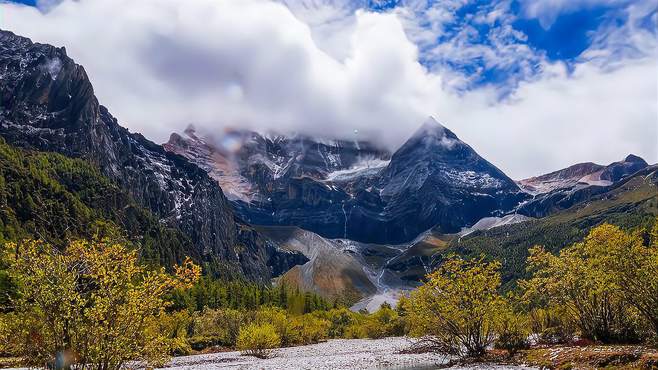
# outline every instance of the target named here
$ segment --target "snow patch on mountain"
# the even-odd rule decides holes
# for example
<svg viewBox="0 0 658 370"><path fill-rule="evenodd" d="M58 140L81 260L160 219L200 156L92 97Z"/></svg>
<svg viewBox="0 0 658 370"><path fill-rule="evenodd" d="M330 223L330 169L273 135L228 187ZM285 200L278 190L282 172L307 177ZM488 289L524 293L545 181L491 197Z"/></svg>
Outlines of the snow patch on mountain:
<svg viewBox="0 0 658 370"><path fill-rule="evenodd" d="M326 175L325 181L334 182L353 180L358 177L370 175L374 175L387 166L390 162L390 160L384 160L376 158L366 158L362 159L351 167L347 169L332 171Z"/></svg>
<svg viewBox="0 0 658 370"><path fill-rule="evenodd" d="M451 178L455 182L474 187L489 188L497 188L502 186L501 181L497 179L486 173L480 172L476 172L471 170L461 171L453 169L448 169L444 172L446 172L447 176Z"/></svg>
<svg viewBox="0 0 658 370"><path fill-rule="evenodd" d="M463 228L461 232L457 234L462 237L470 234L476 231L493 229L497 227L519 223L528 221L533 219L533 218L518 214L512 214L501 217L486 217L480 220L472 226L468 228Z"/></svg>
<svg viewBox="0 0 658 370"><path fill-rule="evenodd" d="M52 81L56 80L58 75L62 68L62 63L60 59L56 57L51 59L50 59L44 64L43 69L46 72L50 74Z"/></svg>

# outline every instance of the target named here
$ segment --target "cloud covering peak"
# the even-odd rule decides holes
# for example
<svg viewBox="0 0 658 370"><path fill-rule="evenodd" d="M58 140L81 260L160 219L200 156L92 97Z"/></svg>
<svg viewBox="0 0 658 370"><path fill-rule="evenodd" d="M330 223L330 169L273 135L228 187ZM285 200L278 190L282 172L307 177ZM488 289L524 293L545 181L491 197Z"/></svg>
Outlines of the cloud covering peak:
<svg viewBox="0 0 658 370"><path fill-rule="evenodd" d="M298 132L329 137L371 139L396 148L431 114L513 178L527 177L582 161L612 162L634 151L652 162L657 162L656 144L658 119L655 56L629 59L614 67L585 61L572 68L539 58L536 66L542 74L523 82L502 100L496 87L484 86L462 91L450 85L456 72L426 66L408 20L398 11L374 12L321 3L325 8L309 7L303 16L281 3L262 0L139 0L66 0L45 11L16 4L0 3L1 28L67 49L71 57L86 67L100 101L127 127L159 142L193 122L199 130L214 133L226 127ZM656 44L651 35L643 41Z"/></svg>

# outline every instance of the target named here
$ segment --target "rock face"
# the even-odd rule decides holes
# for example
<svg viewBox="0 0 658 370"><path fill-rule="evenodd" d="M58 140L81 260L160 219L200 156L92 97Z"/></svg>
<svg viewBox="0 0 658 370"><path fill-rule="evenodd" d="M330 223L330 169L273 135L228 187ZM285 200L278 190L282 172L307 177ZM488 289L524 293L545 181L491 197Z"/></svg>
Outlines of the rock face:
<svg viewBox="0 0 658 370"><path fill-rule="evenodd" d="M303 253L310 260L304 264L296 266L280 277L282 282L305 291L312 291L328 299L341 299L344 303L356 304L356 310L370 305L369 309L376 310L384 300L392 304L398 301L400 293L417 287L420 280L436 266L432 264L432 255L447 246L450 236L436 235L429 231L422 234L410 243L395 245L389 245L362 243L346 239L328 239L306 230L290 226L257 226L260 232L275 241L284 249Z"/></svg>
<svg viewBox="0 0 658 370"><path fill-rule="evenodd" d="M209 177L206 172L178 155L166 151L159 145L152 143L139 134L133 134L121 126L105 107L99 105L84 69L67 56L65 49L31 42L10 32L0 31L0 133L10 144L36 150L58 152L68 156L82 158L96 164L106 176L115 181L141 205L159 217L163 223L182 230L192 240L191 253L204 261L212 263L222 274L240 274L252 280L266 281L273 274L285 272L291 265L301 262L298 255L279 251L275 243L268 240L234 216L229 203L216 182Z"/></svg>
<svg viewBox="0 0 658 370"><path fill-rule="evenodd" d="M526 197L514 182L501 171L481 157L468 145L457 138L455 134L431 118L393 155L390 165L382 172L379 182L380 195L385 205L383 210L387 220L385 230L389 239L397 235L404 235L406 239L413 238L421 232L436 225L442 233L450 233L458 231L463 227L472 225L483 217L505 214Z"/></svg>
<svg viewBox="0 0 658 370"><path fill-rule="evenodd" d="M342 238L371 243L395 244L411 241L424 231L437 226L442 233L456 232L484 217L504 214L528 196L510 179L434 119L430 119L393 155L367 142L320 140L302 136L261 135L253 132L230 132L216 139L199 138L193 130L185 130L186 138L174 133L164 148L182 155L206 170L226 189L232 189L229 196L241 217L254 224L298 226L328 238Z"/></svg>
<svg viewBox="0 0 658 370"><path fill-rule="evenodd" d="M543 194L555 190L569 188L581 182L589 181L591 182L595 181L590 175L602 172L604 166L589 162L574 165L561 170L538 176L518 181L519 186L525 191L531 194Z"/></svg>
<svg viewBox="0 0 658 370"><path fill-rule="evenodd" d="M203 168L222 185L240 216L251 223L262 225L290 225L313 231L323 236L333 238L354 236L347 228L348 204L356 192L373 179L389 163L390 153L366 142L331 140L318 140L305 136L262 135L254 132L238 131L229 131L217 138L199 137L193 128L187 128L183 136L172 134L170 140L163 146L168 150L181 155Z"/></svg>
<svg viewBox="0 0 658 370"><path fill-rule="evenodd" d="M610 187L641 170L648 167L648 163L641 158L631 154L621 161L614 162L606 166L590 163L581 163L547 174L519 181L520 187L534 197L518 207L517 212L532 217L543 217L560 210L566 209L576 204L586 201L599 194L605 193Z"/></svg>

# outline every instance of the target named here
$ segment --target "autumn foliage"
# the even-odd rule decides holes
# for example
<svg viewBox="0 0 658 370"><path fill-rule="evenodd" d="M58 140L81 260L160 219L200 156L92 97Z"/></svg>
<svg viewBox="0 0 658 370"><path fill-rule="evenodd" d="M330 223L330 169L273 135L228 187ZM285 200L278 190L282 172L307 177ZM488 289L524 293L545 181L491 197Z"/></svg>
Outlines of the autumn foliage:
<svg viewBox="0 0 658 370"><path fill-rule="evenodd" d="M638 342L647 337L658 337L658 221L647 243L646 234L641 231L627 232L616 226L604 224L593 229L585 239L562 250L558 255L554 255L539 247L531 248L527 266L533 274L532 278L520 283L530 307L549 312L562 311L562 326L568 326L571 321L581 337L605 343L619 343Z"/></svg>
<svg viewBox="0 0 658 370"><path fill-rule="evenodd" d="M173 289L190 286L200 277L201 269L188 259L180 266L175 267L175 275L168 275L162 268L150 269L139 264L137 252L121 245L105 242L73 241L62 252L47 243L29 240L19 244L7 243L10 276L18 285L18 297L12 301L14 311L4 317L5 344L12 352L22 356L27 365L63 368L74 364L78 369L119 369L129 361L141 361L147 364L161 364L167 359L168 349L174 343L161 334L160 322L168 305L165 295Z"/></svg>
<svg viewBox="0 0 658 370"><path fill-rule="evenodd" d="M495 262L488 263L481 259L472 261L467 261L456 257L448 260L436 271L428 276L428 281L411 294L409 305L409 319L412 335L421 337L439 352L450 355L475 357L483 355L487 347L493 343L496 337L495 325L500 312L504 309L505 303L498 290L500 286L499 264Z"/></svg>

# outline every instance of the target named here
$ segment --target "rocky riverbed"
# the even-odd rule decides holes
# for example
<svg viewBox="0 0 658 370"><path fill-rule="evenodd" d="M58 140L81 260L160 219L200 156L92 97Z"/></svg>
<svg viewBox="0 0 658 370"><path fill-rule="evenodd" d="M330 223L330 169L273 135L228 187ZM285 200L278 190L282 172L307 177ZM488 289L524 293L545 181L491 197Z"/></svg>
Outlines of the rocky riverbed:
<svg viewBox="0 0 658 370"><path fill-rule="evenodd" d="M275 356L268 359L260 359L248 356L241 356L239 352L228 352L180 357L174 358L167 367L179 370L190 369L282 369L288 370L299 369L328 370L351 369L376 369L415 370L436 369L448 361L437 355L429 353L413 354L399 354L401 350L407 349L412 343L410 339L402 338L385 338L374 340L365 339L337 340L330 340L326 342L312 345L279 349L275 351ZM493 369L502 369L510 367L478 365L468 368ZM525 369L520 367L513 367L517 369Z"/></svg>

